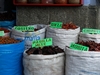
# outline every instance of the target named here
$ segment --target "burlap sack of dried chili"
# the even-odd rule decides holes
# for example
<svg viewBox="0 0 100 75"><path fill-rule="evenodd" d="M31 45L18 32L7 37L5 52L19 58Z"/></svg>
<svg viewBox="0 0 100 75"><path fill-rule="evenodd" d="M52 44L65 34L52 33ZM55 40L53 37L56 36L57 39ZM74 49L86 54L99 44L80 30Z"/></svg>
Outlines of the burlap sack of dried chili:
<svg viewBox="0 0 100 75"><path fill-rule="evenodd" d="M63 50L60 48L56 46L57 47L53 47L49 46L50 47L36 48L31 48L28 50L24 52L23 57L23 61L24 71L24 75L64 75L64 58L65 60L64 55L64 50Z"/></svg>
<svg viewBox="0 0 100 75"><path fill-rule="evenodd" d="M32 32L26 31L24 32L16 30L13 28L12 29L11 37L15 38L16 39L20 39L25 40L25 49L27 49L31 48L32 42L33 41L43 39L45 38L45 33L46 25L42 24L36 24L31 26L34 26L34 29L35 27L36 31L30 31ZM32 25L28 25L30 26Z"/></svg>
<svg viewBox="0 0 100 75"><path fill-rule="evenodd" d="M100 49L100 43L97 43L93 41L86 41L88 42L81 41L83 42L79 42L77 43L85 46L88 46L89 47L89 51L74 50L67 47L66 48L66 53L65 51L66 55L66 63L65 61L66 66L65 70L66 74L64 75L100 75L100 64L99 66L100 62L100 51L99 53Z"/></svg>
<svg viewBox="0 0 100 75"><path fill-rule="evenodd" d="M80 31L80 27L76 26L74 23L70 22L70 23L63 24L62 29L51 28L50 25L48 28L47 26L46 38L52 38L53 40L53 46L58 46L63 49L65 50L65 46L69 46L70 44L70 43L74 42L78 42L78 36Z"/></svg>

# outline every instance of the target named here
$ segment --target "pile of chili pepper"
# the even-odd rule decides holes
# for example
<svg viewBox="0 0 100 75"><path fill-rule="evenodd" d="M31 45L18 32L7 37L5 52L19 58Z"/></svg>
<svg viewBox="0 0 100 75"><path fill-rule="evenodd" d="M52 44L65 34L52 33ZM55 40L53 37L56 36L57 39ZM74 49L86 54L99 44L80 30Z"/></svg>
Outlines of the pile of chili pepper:
<svg viewBox="0 0 100 75"><path fill-rule="evenodd" d="M29 55L32 54L36 54L49 55L60 53L64 52L65 51L57 46L54 47L50 46L46 46L48 47L38 48L31 48L25 52Z"/></svg>
<svg viewBox="0 0 100 75"><path fill-rule="evenodd" d="M0 31L4 31L4 33L7 33L11 31L5 28L0 28Z"/></svg>
<svg viewBox="0 0 100 75"><path fill-rule="evenodd" d="M79 27L75 25L75 24L71 22L69 23L63 24L62 27L64 29L68 29L66 30L71 29L75 29Z"/></svg>
<svg viewBox="0 0 100 75"><path fill-rule="evenodd" d="M6 37L0 37L0 44L9 44L21 42L18 40L13 39L15 38Z"/></svg>
<svg viewBox="0 0 100 75"><path fill-rule="evenodd" d="M100 51L100 43L97 43L93 41L88 41L86 42L83 41L76 43L79 44L89 47L89 51Z"/></svg>

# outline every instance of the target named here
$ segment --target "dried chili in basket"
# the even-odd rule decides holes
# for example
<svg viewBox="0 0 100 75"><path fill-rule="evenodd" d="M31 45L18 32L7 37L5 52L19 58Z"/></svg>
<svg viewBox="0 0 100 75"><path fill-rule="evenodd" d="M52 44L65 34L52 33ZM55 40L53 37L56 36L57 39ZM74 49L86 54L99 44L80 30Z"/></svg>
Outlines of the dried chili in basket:
<svg viewBox="0 0 100 75"><path fill-rule="evenodd" d="M20 42L20 41L13 38L7 37L0 37L0 44L9 44L16 43Z"/></svg>

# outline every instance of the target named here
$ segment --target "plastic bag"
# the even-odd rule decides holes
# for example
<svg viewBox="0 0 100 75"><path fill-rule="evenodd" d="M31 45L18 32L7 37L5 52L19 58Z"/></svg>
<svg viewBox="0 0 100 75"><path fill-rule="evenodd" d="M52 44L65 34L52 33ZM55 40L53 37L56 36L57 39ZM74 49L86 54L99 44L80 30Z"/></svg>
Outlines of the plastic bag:
<svg viewBox="0 0 100 75"><path fill-rule="evenodd" d="M11 20L13 21L0 21L0 27L8 28L11 29L15 24L15 20Z"/></svg>

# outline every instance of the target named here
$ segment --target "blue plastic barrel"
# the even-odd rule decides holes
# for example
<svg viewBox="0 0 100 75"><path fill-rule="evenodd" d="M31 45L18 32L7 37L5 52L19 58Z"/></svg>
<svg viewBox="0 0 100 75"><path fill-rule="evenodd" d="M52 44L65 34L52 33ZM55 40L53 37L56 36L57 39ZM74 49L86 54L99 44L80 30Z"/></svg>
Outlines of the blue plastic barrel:
<svg viewBox="0 0 100 75"><path fill-rule="evenodd" d="M24 41L21 42L13 44L3 44L5 45L1 44L0 47L0 75L22 75L23 73L22 59L23 53L25 48L25 44Z"/></svg>

